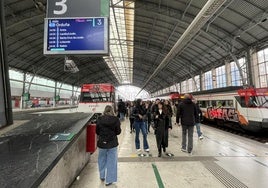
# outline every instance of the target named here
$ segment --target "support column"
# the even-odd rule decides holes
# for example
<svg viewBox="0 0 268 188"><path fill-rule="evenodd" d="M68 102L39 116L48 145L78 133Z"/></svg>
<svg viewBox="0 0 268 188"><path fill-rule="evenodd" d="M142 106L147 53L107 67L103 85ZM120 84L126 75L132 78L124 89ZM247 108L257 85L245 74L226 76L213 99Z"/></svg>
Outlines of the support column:
<svg viewBox="0 0 268 188"><path fill-rule="evenodd" d="M204 79L204 75L202 71L201 70L200 77L200 91L203 91L205 87L205 86L204 83L205 85Z"/></svg>
<svg viewBox="0 0 268 188"><path fill-rule="evenodd" d="M248 84L249 86L253 86L254 85L253 82L253 74L254 76L253 67L252 58L253 50L249 48L248 48L246 52L246 60L247 70L248 80Z"/></svg>
<svg viewBox="0 0 268 188"><path fill-rule="evenodd" d="M23 85L22 89L21 102L20 108L23 109L25 108L25 103L24 99L25 89L26 75L25 71L23 74Z"/></svg>
<svg viewBox="0 0 268 188"><path fill-rule="evenodd" d="M57 100L56 102L57 90L57 81L55 81L54 95L53 100L53 107L56 107L56 104Z"/></svg>
<svg viewBox="0 0 268 188"><path fill-rule="evenodd" d="M253 80L251 81L253 81L252 85L257 88L260 88L260 79L259 75L258 60L258 55L255 49L253 54L252 52L251 58L252 66L252 76Z"/></svg>
<svg viewBox="0 0 268 188"><path fill-rule="evenodd" d="M7 58L6 43L5 39L6 41L5 26L6 28L5 21L4 0L0 1L0 127L1 127L13 124L13 116L12 112L11 95L10 85L9 74L9 68Z"/></svg>
<svg viewBox="0 0 268 188"><path fill-rule="evenodd" d="M212 89L218 88L217 87L217 79L216 70L214 67L212 70L212 84L213 88Z"/></svg>
<svg viewBox="0 0 268 188"><path fill-rule="evenodd" d="M72 92L70 104L72 106L74 106L74 101L75 103L74 98L75 100L74 91L74 85L72 85Z"/></svg>
<svg viewBox="0 0 268 188"><path fill-rule="evenodd" d="M227 87L230 86L232 86L232 82L231 71L231 66L229 61L225 61L225 66L226 80L227 84L226 82Z"/></svg>

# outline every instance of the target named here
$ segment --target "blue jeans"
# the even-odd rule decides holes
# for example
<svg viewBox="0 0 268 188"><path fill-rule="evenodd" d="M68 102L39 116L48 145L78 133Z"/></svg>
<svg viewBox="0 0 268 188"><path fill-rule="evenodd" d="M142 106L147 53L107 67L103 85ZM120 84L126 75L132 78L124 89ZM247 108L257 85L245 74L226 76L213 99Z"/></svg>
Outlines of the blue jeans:
<svg viewBox="0 0 268 188"><path fill-rule="evenodd" d="M195 124L198 136L199 138L202 134L200 127L201 123L197 123Z"/></svg>
<svg viewBox="0 0 268 188"><path fill-rule="evenodd" d="M148 134L148 121L146 119L144 122L145 126L146 134Z"/></svg>
<svg viewBox="0 0 268 188"><path fill-rule="evenodd" d="M134 123L135 131L136 135L135 136L135 141L136 149L140 149L140 142L139 137L140 129L143 135L143 148L145 149L149 149L149 148L147 140L147 132L145 124L142 120L142 122L136 121Z"/></svg>
<svg viewBox="0 0 268 188"><path fill-rule="evenodd" d="M120 121L123 121L125 116L125 114L120 112L119 115L120 113Z"/></svg>
<svg viewBox="0 0 268 188"><path fill-rule="evenodd" d="M118 158L117 151L117 147L113 147L115 148L107 149L98 148L99 152L98 157L98 164L100 176L101 179L105 179L106 181L106 183L110 183L117 182L117 166Z"/></svg>

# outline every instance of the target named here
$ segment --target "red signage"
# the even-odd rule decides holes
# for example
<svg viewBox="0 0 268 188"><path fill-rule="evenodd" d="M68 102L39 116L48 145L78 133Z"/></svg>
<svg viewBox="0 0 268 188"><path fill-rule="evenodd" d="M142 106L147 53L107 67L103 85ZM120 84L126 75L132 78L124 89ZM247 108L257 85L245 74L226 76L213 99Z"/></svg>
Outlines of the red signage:
<svg viewBox="0 0 268 188"><path fill-rule="evenodd" d="M81 90L81 92L94 92L92 93L97 92L114 92L114 86L111 84L83 84Z"/></svg>

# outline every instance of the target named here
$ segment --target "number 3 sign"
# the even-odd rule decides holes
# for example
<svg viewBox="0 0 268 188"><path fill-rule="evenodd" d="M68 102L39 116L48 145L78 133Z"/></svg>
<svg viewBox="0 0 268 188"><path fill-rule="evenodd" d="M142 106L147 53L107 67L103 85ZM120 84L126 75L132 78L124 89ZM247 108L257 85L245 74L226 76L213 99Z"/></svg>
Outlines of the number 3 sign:
<svg viewBox="0 0 268 188"><path fill-rule="evenodd" d="M47 18L54 18L75 17L98 17L102 16L101 13L101 9L102 3L103 1L109 6L109 0L107 0L107 4L106 0L47 0Z"/></svg>
<svg viewBox="0 0 268 188"><path fill-rule="evenodd" d="M60 7L60 10L53 10L53 14L56 15L62 15L66 13L67 11L67 5L66 4L67 0L60 0L59 2L55 2L55 6Z"/></svg>

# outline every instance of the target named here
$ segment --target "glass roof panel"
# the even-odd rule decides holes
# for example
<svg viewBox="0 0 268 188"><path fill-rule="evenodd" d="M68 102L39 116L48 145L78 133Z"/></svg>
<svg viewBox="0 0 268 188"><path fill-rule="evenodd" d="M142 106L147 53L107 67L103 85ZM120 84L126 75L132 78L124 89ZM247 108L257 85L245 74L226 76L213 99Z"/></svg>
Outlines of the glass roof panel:
<svg viewBox="0 0 268 188"><path fill-rule="evenodd" d="M129 83L133 83L133 54L134 20L134 8L135 4L133 1L123 0L125 1L119 0L111 0L110 17L110 56L104 58L109 67L112 71L120 84Z"/></svg>

